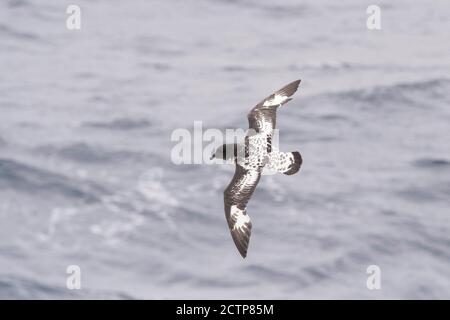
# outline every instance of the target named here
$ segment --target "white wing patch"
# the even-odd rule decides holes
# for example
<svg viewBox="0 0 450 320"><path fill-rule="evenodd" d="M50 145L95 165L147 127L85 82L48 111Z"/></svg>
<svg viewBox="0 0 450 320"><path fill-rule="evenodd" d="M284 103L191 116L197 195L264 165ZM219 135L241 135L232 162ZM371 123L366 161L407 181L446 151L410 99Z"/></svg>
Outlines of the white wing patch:
<svg viewBox="0 0 450 320"><path fill-rule="evenodd" d="M286 101L288 98L288 96L284 95L275 94L273 98L269 100L266 100L263 104L263 106L267 107L268 106L272 106L279 105Z"/></svg>
<svg viewBox="0 0 450 320"><path fill-rule="evenodd" d="M240 210L237 206L233 205L232 207L231 205L231 212L230 214L232 221L236 221L235 222L233 226L233 230L239 229L239 230L245 232L244 228L248 228L247 226L250 221L250 219L248 215L242 210Z"/></svg>

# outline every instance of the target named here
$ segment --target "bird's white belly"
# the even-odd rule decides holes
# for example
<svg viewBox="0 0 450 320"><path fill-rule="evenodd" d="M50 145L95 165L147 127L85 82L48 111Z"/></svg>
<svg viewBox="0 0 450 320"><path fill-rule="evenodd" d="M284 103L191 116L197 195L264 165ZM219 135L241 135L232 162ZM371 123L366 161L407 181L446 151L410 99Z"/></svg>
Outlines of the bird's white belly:
<svg viewBox="0 0 450 320"><path fill-rule="evenodd" d="M245 153L243 157L238 158L238 164L247 169L257 169L258 167L262 167L267 163L268 159L268 135L264 134L256 134L248 137L248 144L246 144Z"/></svg>

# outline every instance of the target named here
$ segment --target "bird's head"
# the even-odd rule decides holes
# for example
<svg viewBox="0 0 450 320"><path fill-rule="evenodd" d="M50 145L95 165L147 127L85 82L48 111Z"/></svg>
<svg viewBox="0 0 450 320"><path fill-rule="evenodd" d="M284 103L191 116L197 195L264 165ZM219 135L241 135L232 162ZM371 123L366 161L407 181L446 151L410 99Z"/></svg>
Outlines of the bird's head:
<svg viewBox="0 0 450 320"><path fill-rule="evenodd" d="M211 160L215 158L219 159L228 160L234 159L237 155L237 145L235 144L225 144L216 149L216 150L211 156Z"/></svg>

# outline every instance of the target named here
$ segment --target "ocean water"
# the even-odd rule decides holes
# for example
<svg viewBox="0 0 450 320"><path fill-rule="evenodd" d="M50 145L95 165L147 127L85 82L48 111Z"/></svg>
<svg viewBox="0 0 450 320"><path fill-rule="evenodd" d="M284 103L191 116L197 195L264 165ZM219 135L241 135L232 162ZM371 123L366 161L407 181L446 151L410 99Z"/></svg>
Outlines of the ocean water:
<svg viewBox="0 0 450 320"><path fill-rule="evenodd" d="M335 1L206 0L112 1L3 0L0 7L0 298L72 299L213 299L307 299L314 298L371 299L450 298L450 5L449 1L380 1L382 30L367 30L367 3L355 0ZM172 132L180 127L192 131L194 121L202 121L204 128L247 128L246 113L264 97L298 77L303 81L293 100L278 112L281 150L300 150L304 161L300 172L293 176L263 176L247 210L254 224L248 257L243 260L235 248L228 231L223 210L223 191L235 171L232 166L206 165L176 165L171 162ZM66 29L66 7L73 2L81 7L81 30ZM81 290L66 289L67 265L78 265L81 269ZM376 264L381 270L381 290L368 290L366 268Z"/></svg>

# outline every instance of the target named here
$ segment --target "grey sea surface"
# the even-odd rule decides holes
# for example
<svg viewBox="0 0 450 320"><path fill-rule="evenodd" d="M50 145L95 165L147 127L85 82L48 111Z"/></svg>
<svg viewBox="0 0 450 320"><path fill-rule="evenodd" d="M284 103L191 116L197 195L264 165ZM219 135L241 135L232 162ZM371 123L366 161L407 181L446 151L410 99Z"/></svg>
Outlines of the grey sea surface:
<svg viewBox="0 0 450 320"><path fill-rule="evenodd" d="M368 30L366 8L370 3L355 0L333 1L207 0L112 1L2 0L0 10L0 298L9 299L143 299L314 299L401 299L450 298L450 1L380 1L382 30ZM299 174L263 176L247 210L254 224L248 257L243 261L233 244L224 218L223 191L234 173L233 166L207 165L176 165L171 162L172 132L178 128L193 129L194 121L203 121L203 128L247 128L246 114L254 105L275 90L299 77L303 81L293 100L278 111L281 150L302 152L303 164ZM81 7L81 30L66 29L66 7L73 2ZM78 265L81 269L81 290L66 289L67 265ZM381 290L368 290L366 267L377 264L381 271Z"/></svg>

